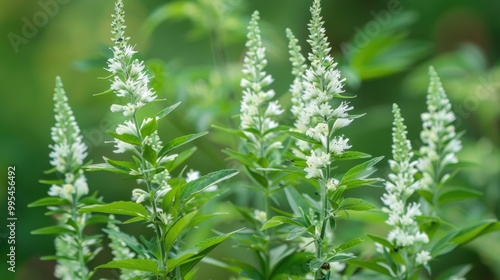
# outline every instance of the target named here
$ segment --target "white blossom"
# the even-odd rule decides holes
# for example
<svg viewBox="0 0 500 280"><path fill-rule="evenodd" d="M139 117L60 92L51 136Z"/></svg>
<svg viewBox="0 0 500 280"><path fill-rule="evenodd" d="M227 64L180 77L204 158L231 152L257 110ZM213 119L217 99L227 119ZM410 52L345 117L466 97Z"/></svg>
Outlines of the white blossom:
<svg viewBox="0 0 500 280"><path fill-rule="evenodd" d="M82 166L87 155L87 147L83 142L83 138L76 122L72 111L68 103L68 99L64 90L61 79L57 76L54 97L54 116L56 121L55 125L51 130L51 137L55 144L49 145L52 150L49 155L51 159L50 161L51 165L55 167L58 172L63 173L70 173Z"/></svg>
<svg viewBox="0 0 500 280"><path fill-rule="evenodd" d="M420 181L421 187L427 190L432 190L436 184L440 182L442 178L436 178L437 174L437 170L443 170L446 166L459 162L455 154L461 150L462 145L452 123L457 119L451 109L451 104L446 94L439 78L433 67L429 67L430 83L427 98L427 111L421 115L423 126L422 131L420 136L423 143L419 151L421 155L419 162L417 166L423 177ZM446 176L446 173L442 173L441 176Z"/></svg>
<svg viewBox="0 0 500 280"><path fill-rule="evenodd" d="M430 241L426 233L421 232L416 218L422 215L421 206L417 201L409 203L408 199L419 187L419 182L415 181L414 176L417 172L416 166L417 162L412 160L413 155L411 145L406 136L407 132L403 117L402 117L398 106L394 103L393 110L394 115L393 132L393 142L392 147L393 159L388 161L393 173L388 175L388 179L385 184L386 191L383 195L381 199L385 206L381 209L388 214L388 218L385 223L393 227L387 236L387 240L401 250L409 250L411 253ZM404 264L400 269L407 270ZM414 259L413 261L419 262Z"/></svg>
<svg viewBox="0 0 500 280"><path fill-rule="evenodd" d="M118 104L114 104L110 107L112 112L122 112L124 116L132 116L138 110L148 103L152 102L156 99L156 95L149 86L150 78L145 70L144 62L133 58L135 52L134 47L128 44L128 39L124 35L125 28L124 23L123 1L119 0L115 6L115 13L113 16L112 28L113 40L115 44L112 48L113 57L108 60L106 70L112 74L110 88L117 96L130 101L123 105Z"/></svg>
<svg viewBox="0 0 500 280"><path fill-rule="evenodd" d="M246 136L245 148L259 157L265 157L282 146L277 140L278 133L274 132L267 132L271 129L278 127L277 117L281 115L284 111L278 101L274 100L275 92L271 89L265 89L274 82L272 76L264 72L268 62L265 56L265 47L263 47L258 22L259 18L259 14L256 10L252 15L248 28L247 41L246 43L247 51L244 58L244 62L242 71L243 75L240 84L243 94L240 107L240 127L244 132Z"/></svg>
<svg viewBox="0 0 500 280"><path fill-rule="evenodd" d="M418 264L427 265L428 261L431 260L431 257L429 252L424 250L424 251L419 252L416 257L416 261Z"/></svg>
<svg viewBox="0 0 500 280"><path fill-rule="evenodd" d="M143 202L144 201L149 198L149 193L142 189L136 188L137 189L133 189L132 194L132 200L139 204Z"/></svg>

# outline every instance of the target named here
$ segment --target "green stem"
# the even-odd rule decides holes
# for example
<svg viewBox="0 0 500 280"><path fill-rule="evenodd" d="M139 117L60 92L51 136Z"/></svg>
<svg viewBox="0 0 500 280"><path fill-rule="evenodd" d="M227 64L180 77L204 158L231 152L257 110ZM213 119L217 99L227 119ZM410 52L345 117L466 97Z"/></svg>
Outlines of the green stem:
<svg viewBox="0 0 500 280"><path fill-rule="evenodd" d="M152 187L152 179L153 174L148 170L148 164L142 155L142 151L143 147L141 146L140 156L141 164L144 169L144 174L142 174L143 178L146 182L147 190L150 195L149 199L151 207L153 211L152 216L150 220L154 228L157 238L158 247L160 251L160 258L161 270L167 270L166 263L167 259L164 245L162 241L163 239L163 232L161 226L157 222L158 211L155 199L155 194L156 190ZM134 112L133 116L133 120L139 140L142 144L144 140L140 132L140 128L138 122L136 113ZM166 273L161 278L166 280Z"/></svg>
<svg viewBox="0 0 500 280"><path fill-rule="evenodd" d="M77 231L76 238L78 254L78 260L80 268L80 273L84 280L90 279L89 271L86 265L85 260L85 256L83 250L83 240L84 242L83 230L84 226L81 227L78 223L78 216L79 218L76 199L77 197L76 192L73 196L72 202L71 215L73 220L77 226Z"/></svg>

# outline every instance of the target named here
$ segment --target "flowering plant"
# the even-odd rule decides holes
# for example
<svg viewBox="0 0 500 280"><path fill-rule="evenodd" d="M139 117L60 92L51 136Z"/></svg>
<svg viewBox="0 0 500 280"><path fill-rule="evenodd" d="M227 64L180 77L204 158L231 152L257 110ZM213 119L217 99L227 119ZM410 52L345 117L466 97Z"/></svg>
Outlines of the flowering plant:
<svg viewBox="0 0 500 280"><path fill-rule="evenodd" d="M346 94L345 79L333 57L321 14L321 0L314 0L310 9L311 19L308 26L310 51L306 60L298 40L290 29L286 30L293 80L289 88L289 102L281 102L271 87L275 78L265 70L268 64L259 23L259 12L253 12L249 23L240 84L241 94L238 128L213 127L237 137L237 144L222 151L237 165L236 169L225 169L202 175L184 165L197 147L179 151L180 147L203 137L208 132L198 132L164 141L160 135L160 124L180 103L172 104L153 114L149 113L153 103L164 104L150 84L152 77L125 34L125 17L123 0L116 0L112 23L112 57L107 60L110 86L104 93L113 93L117 100L109 108L120 123L109 132L114 149L111 156L96 164L86 163L87 150L60 80L56 79L54 100L56 125L52 128L51 164L59 179L41 181L50 185L47 197L35 201L30 206L43 206L57 219L57 225L34 230L32 234L55 234L55 255L45 259L56 259L55 276L61 279L92 279L98 269L117 269L120 279L195 279L199 262L204 262L227 269L240 279L363 279L375 276L379 279L418 279L434 277L431 264L446 253L483 235L500 229L500 222L487 220L468 227L453 226L442 214L442 206L451 202L479 197L480 193L468 188L448 185L462 165L458 156L462 143L453 123L456 118L436 71L431 67L426 112L422 114L421 144L417 153L413 150L401 111L397 105L393 105L392 157L388 162L391 171L385 180L374 175L383 157L374 157L356 150L348 129L363 121L362 114L354 114L353 96ZM191 240L194 230L206 227L205 221L221 216L221 212L204 213L204 205L227 191L241 188L224 189L222 183L231 178L231 185L243 186L248 197L240 197L228 207L244 220L244 227L224 234L215 230L215 237L206 236L195 242ZM85 171L104 171L119 174L133 180L134 187L129 199L105 203L96 193L89 194ZM231 257L222 259L207 257L209 252L226 240L233 240L237 247L252 252L255 260ZM382 217L379 222L388 229L384 237L369 233L365 235L352 233L353 216L370 225L369 215ZM112 259L93 267L89 264L101 250L110 250ZM364 195L364 189L384 185L384 193L375 201ZM143 225L146 236L137 236L126 232L125 224ZM466 274L469 268L465 266L444 275L458 279ZM374 247L373 252L361 253L360 246ZM293 120L287 123L287 108L282 104L291 104L289 110ZM103 233L97 233L89 225L99 224ZM109 249L102 245L103 236L108 238Z"/></svg>

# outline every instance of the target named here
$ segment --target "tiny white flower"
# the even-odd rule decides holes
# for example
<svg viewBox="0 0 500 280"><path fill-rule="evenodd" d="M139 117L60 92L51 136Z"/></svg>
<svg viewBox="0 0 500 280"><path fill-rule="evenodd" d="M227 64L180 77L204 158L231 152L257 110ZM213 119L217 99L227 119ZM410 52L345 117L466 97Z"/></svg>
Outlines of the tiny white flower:
<svg viewBox="0 0 500 280"><path fill-rule="evenodd" d="M188 182L198 179L200 176L200 172L198 171L196 171L192 169L188 171L186 175L186 182Z"/></svg>
<svg viewBox="0 0 500 280"><path fill-rule="evenodd" d="M347 144L349 140L348 138L344 138L343 136L337 136L339 137L335 137L330 143L330 151L335 154L340 154L344 152L344 150L351 148L351 147L352 146Z"/></svg>
<svg viewBox="0 0 500 280"><path fill-rule="evenodd" d="M418 253L417 252L416 261L417 263L423 265L427 265L429 260L431 260L431 257L429 252L424 250Z"/></svg>
<svg viewBox="0 0 500 280"><path fill-rule="evenodd" d="M343 118L339 118L335 120L332 130L334 131L347 126L354 120L352 119Z"/></svg>
<svg viewBox="0 0 500 280"><path fill-rule="evenodd" d="M328 181L326 185L327 189L330 191L334 191L336 190L339 183L339 180L338 180L334 178L333 178L329 180Z"/></svg>
<svg viewBox="0 0 500 280"><path fill-rule="evenodd" d="M149 193L142 189L137 189L137 188L132 191L132 200L136 201L135 202L140 204L148 198L149 198Z"/></svg>
<svg viewBox="0 0 500 280"><path fill-rule="evenodd" d="M266 212L261 210L255 209L254 210L254 218L258 221L262 223L265 223L267 220L267 216Z"/></svg>

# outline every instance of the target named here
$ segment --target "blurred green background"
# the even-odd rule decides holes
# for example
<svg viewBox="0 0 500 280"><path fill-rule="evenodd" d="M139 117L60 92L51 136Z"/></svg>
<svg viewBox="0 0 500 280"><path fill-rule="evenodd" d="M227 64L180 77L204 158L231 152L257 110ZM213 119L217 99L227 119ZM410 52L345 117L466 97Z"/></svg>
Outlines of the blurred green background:
<svg viewBox="0 0 500 280"><path fill-rule="evenodd" d="M390 109L394 102L399 103L409 128L409 136L414 147L419 146L420 113L424 111L428 65L434 65L454 106L458 130L466 130L461 159L476 163L475 167L462 171L454 182L485 192L480 199L452 205L445 210L446 219L464 226L478 220L500 216L500 39L500 0L397 1L323 0L323 14L334 57L347 80L347 92L358 97L352 101L356 112L368 114L357 121L345 132L356 150L390 157L392 115ZM112 0L19 0L0 3L0 151L1 219L6 222L6 200L7 166L16 166L16 274L8 272L5 260L7 252L7 228L0 228L0 279L52 279L53 263L39 261L40 256L53 254L52 236L30 236L30 231L55 222L40 209L27 208L27 204L45 195L48 187L38 183L38 179L51 179L42 172L49 169L50 128L54 124L52 99L55 75L61 76L72 107L89 149L89 158L98 163L103 155L112 156L112 146L105 130L113 128L118 121L109 111L113 95L92 96L107 89L110 82L97 78L108 75L102 68L110 54L110 14L114 11ZM151 84L167 102L156 104L152 111L177 101L184 101L159 127L163 139L210 129L210 135L196 142L199 150L188 162L189 167L205 173L233 165L219 150L237 146L236 140L210 128L212 124L237 127L239 118L232 118L238 111L241 94L239 82L247 24L253 11L257 9L261 14L261 29L269 63L267 70L276 80L273 86L284 108L290 105L288 87L292 80L284 28L290 28L300 40L304 54L309 50L306 42L310 0L187 0L181 1L125 0L127 34L156 77ZM472 263L476 266L470 274L470 279L500 279L500 234L490 234L461 248L453 254L434 263L433 270L439 271L448 266ZM113 174L93 173L87 175L91 189L99 191L105 201L130 199L133 183ZM210 204L211 209L227 209L226 199L238 204L252 204L251 199L236 181L227 185L230 190L219 202ZM202 264L199 279L228 279L224 271ZM235 228L230 224L238 220L237 215L229 215L216 225L223 231ZM387 230L365 223L352 230L384 234ZM230 241L211 255L221 257L235 254ZM382 189L370 191L373 202L378 204ZM386 160L379 167L379 176L386 176ZM282 119L285 124L294 123L289 114ZM102 272L102 277L114 278L113 272ZM103 252L101 260L109 259L109 253ZM130 226L132 232L139 230Z"/></svg>

